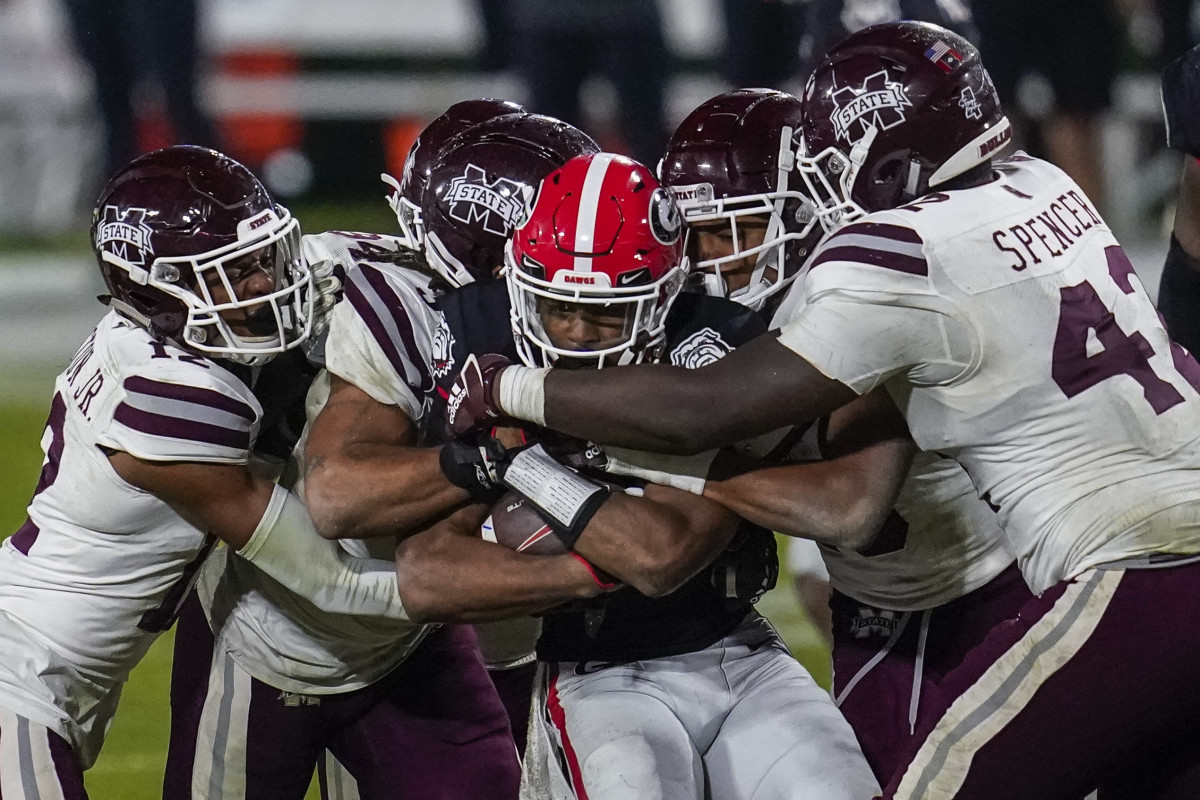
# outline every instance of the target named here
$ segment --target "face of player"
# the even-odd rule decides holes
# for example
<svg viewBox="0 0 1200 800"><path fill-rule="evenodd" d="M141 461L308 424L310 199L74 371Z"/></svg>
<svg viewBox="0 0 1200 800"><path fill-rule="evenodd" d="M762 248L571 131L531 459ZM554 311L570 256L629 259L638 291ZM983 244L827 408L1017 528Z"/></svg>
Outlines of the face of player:
<svg viewBox="0 0 1200 800"><path fill-rule="evenodd" d="M557 348L585 353L613 347L627 341L633 308L628 302L609 306L590 303L572 303L546 298L539 298L537 308L543 330L548 340Z"/></svg>
<svg viewBox="0 0 1200 800"><path fill-rule="evenodd" d="M690 228L691 245L695 248L694 263L730 256L735 252L735 243L731 225L725 219L693 224ZM729 293L742 289L749 283L758 257L757 253L740 259L723 263L719 268ZM764 241L768 223L766 218L761 216L746 216L738 219L738 233L737 252L744 252L748 249L760 246ZM775 268L767 268L764 279L773 281L775 277ZM706 270L710 271L714 268L707 265Z"/></svg>
<svg viewBox="0 0 1200 800"><path fill-rule="evenodd" d="M275 273L276 269L275 246L261 248L225 263L222 268L237 300L244 302L272 294L276 287ZM277 333L278 329L271 303L262 303L245 307L224 310L219 313L235 335L246 337L269 336ZM215 268L204 272L208 290L215 305L230 303L231 299Z"/></svg>

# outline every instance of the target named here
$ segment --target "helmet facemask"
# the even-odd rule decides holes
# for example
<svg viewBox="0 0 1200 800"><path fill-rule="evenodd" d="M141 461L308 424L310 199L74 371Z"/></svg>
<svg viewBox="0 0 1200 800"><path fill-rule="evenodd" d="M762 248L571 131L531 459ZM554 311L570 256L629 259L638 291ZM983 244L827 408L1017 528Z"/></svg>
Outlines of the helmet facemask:
<svg viewBox="0 0 1200 800"><path fill-rule="evenodd" d="M662 352L666 337L666 319L688 272L687 258L652 283L629 287L612 287L604 273L594 273L596 284L584 286L548 282L538 275L545 272L534 263L518 264L513 257L511 243L506 249L505 273L511 304L511 318L517 349L523 363L531 367L568 366L561 358L582 366L604 367L657 361ZM587 351L556 345L546 328L543 315L564 304L574 307L575 314L587 314L590 306L599 315L615 319L623 309L624 322L618 335Z"/></svg>
<svg viewBox="0 0 1200 800"><path fill-rule="evenodd" d="M813 233L817 220L810 199L789 184L796 155L792 149L792 127L784 126L781 130L772 191L716 197L711 184L672 185L669 189L679 206L689 237L695 264L694 274L700 275L706 294L725 297L755 310L761 309L767 299L791 283L800 270L788 269L788 257L804 259L808 247L799 244L789 248L789 243L806 241ZM732 253L715 258L701 259L698 254L699 240L697 226L713 222L726 223L730 234ZM727 271L750 257L755 260L747 285L730 292L726 278ZM764 220L766 225L761 243L743 247L745 231L751 227L759 227Z"/></svg>
<svg viewBox="0 0 1200 800"><path fill-rule="evenodd" d="M866 214L867 210L853 200L853 187L861 172L863 163L877 132L876 126L869 126L863 137L856 143L848 155L835 147L828 147L816 154L809 154L806 142L800 141L796 160L796 171L805 188L807 200L827 235L845 224Z"/></svg>
<svg viewBox="0 0 1200 800"><path fill-rule="evenodd" d="M204 355L253 366L265 364L277 355L304 343L311 333L313 321L314 291L311 273L301 256L301 236L298 222L279 206L239 223L237 241L211 251L193 255L155 258L147 269L125 262L109 251L103 251L103 260L127 271L131 280L158 290L180 301L186 309L186 319L178 343ZM272 290L260 296L240 299L235 288L242 276L230 277L230 268L241 266L251 271L268 268L274 284ZM267 249L269 265L235 265L240 259ZM141 324L148 324L143 315L115 298L111 305ZM236 334L228 317L242 317L251 332Z"/></svg>
<svg viewBox="0 0 1200 800"><path fill-rule="evenodd" d="M387 202L395 215L401 232L397 237L403 246L412 250L420 251L423 247L425 234L420 207L404 196L400 181L385 172L380 175L383 182L394 190L387 195Z"/></svg>

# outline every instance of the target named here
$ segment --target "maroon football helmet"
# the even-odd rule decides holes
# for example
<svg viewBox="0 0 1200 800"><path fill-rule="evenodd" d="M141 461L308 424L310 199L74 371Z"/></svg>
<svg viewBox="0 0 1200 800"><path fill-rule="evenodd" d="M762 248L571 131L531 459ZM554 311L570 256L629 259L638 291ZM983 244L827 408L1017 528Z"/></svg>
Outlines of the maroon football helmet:
<svg viewBox="0 0 1200 800"><path fill-rule="evenodd" d="M432 164L422 210L425 237L424 250L428 264L455 288L478 279L491 277L503 266L505 242L515 226L524 219L540 179L575 156L598 152L600 147L585 133L566 123L550 117L525 112L496 117L469 128L449 142Z"/></svg>
<svg viewBox="0 0 1200 800"><path fill-rule="evenodd" d="M803 136L799 169L828 231L860 214L897 206L921 196L987 160L1011 140L1012 129L976 47L958 35L934 24L903 21L872 26L850 35L831 49L811 75L804 91Z"/></svg>
<svg viewBox="0 0 1200 800"><path fill-rule="evenodd" d="M727 297L754 309L793 280L823 232L816 223L816 216L806 195L798 189L794 172L794 151L799 138L802 104L795 96L768 89L741 89L714 96L691 112L674 133L659 167L660 179L676 198L686 225L724 220L730 227L734 252L727 256L694 262L693 271L703 275L706 293ZM756 258L749 285L729 293L721 269L751 256ZM762 244L742 250L738 226L749 218L758 218L768 224Z"/></svg>
<svg viewBox="0 0 1200 800"><path fill-rule="evenodd" d="M314 298L311 273L302 261L299 225L286 209L274 203L258 179L243 165L216 151L194 146L172 146L134 159L107 182L95 207L90 239L109 293L111 307L159 337L207 355L249 364L260 364L304 342L312 331ZM237 297L229 271L231 263L265 248L268 258L256 264L273 276L274 290L265 295L243 299ZM234 311L254 323L255 335L236 335L221 314ZM213 287L221 287L228 299L214 300Z"/></svg>
<svg viewBox="0 0 1200 800"><path fill-rule="evenodd" d="M420 251L423 246L423 230L421 211L430 171L436 157L451 139L474 125L501 115L524 112L523 106L514 102L488 98L456 102L423 129L409 150L400 180L386 173L381 174L381 179L394 190L388 195L388 203L396 215L401 229L400 239L405 246Z"/></svg>
<svg viewBox="0 0 1200 800"><path fill-rule="evenodd" d="M547 366L564 357L594 362L599 366L656 360L665 341L665 319L685 280L688 268L680 212L670 193L661 187L648 168L626 157L609 153L578 156L544 178L529 216L515 232L506 255L506 274L511 302L511 316L516 347L525 365ZM568 349L552 341L543 325L543 314L556 312L575 313L587 306L609 314L624 313L619 335L588 350Z"/></svg>

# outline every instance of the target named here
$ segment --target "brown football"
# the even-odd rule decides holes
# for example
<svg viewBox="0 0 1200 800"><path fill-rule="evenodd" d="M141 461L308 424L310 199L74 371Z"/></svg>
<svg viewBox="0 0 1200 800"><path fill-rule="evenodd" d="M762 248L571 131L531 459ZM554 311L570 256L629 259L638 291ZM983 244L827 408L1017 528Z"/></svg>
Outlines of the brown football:
<svg viewBox="0 0 1200 800"><path fill-rule="evenodd" d="M567 552L561 541L525 497L513 491L508 491L492 506L490 515L481 525L481 536L486 540L498 543L520 552L541 555L561 554Z"/></svg>

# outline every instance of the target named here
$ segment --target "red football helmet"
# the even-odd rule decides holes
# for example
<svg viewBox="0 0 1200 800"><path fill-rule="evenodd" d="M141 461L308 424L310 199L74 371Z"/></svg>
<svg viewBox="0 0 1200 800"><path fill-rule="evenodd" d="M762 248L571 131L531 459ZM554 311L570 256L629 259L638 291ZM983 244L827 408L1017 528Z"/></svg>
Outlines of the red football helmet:
<svg viewBox="0 0 1200 800"><path fill-rule="evenodd" d="M876 25L849 35L826 54L805 85L801 150L798 169L819 210L827 231L860 214L898 206L922 195L991 158L1012 139L1012 129L976 47L958 35L934 24L905 21Z"/></svg>
<svg viewBox="0 0 1200 800"><path fill-rule="evenodd" d="M734 253L709 260L694 260L693 273L702 273L707 293L726 297L757 310L767 299L791 282L823 233L816 223L816 216L806 195L798 190L793 167L801 120L801 101L791 95L768 89L741 89L714 96L691 112L674 133L659 167L659 178L675 197L686 225L724 220L730 227ZM722 269L753 255L755 263L748 285L729 293ZM762 219L767 225L762 243L742 250L738 224L752 218Z"/></svg>
<svg viewBox="0 0 1200 800"><path fill-rule="evenodd" d="M422 208L425 258L430 267L455 287L495 275L504 264L504 247L514 227L524 219L540 179L576 155L599 152L599 147L587 134L560 120L534 113L504 114L471 127L449 142L432 164Z"/></svg>
<svg viewBox="0 0 1200 800"><path fill-rule="evenodd" d="M420 252L424 243L424 232L420 209L427 189L430 170L437 156L451 139L475 125L501 115L524 112L523 106L511 101L482 98L457 102L425 127L410 148L400 180L384 172L380 178L393 189L387 199L397 218L401 231L400 239L406 247Z"/></svg>
<svg viewBox="0 0 1200 800"><path fill-rule="evenodd" d="M274 203L260 182L245 166L214 150L192 146L173 146L144 155L129 163L107 182L95 207L91 229L92 246L111 298L110 306L162 339L169 339L203 354L248 364L260 364L304 342L312 330L314 295L311 273L301 257L299 225L286 209ZM238 299L227 269L232 263L262 249L268 252L275 289L264 296ZM249 321L256 335L235 335L221 313L235 311ZM221 286L229 300L214 301L211 286Z"/></svg>
<svg viewBox="0 0 1200 800"><path fill-rule="evenodd" d="M611 358L621 364L657 359L665 342L665 319L684 282L688 268L680 214L673 198L644 166L622 155L600 153L575 157L543 179L529 217L515 232L505 255L515 343L524 363L531 366L551 365L559 356L587 360L602 366ZM619 320L620 334L589 351L555 345L545 329L543 315L550 308L577 309L581 306Z"/></svg>

